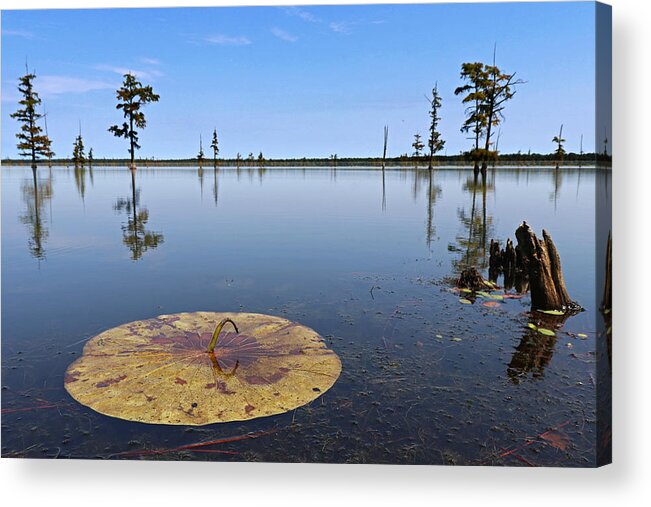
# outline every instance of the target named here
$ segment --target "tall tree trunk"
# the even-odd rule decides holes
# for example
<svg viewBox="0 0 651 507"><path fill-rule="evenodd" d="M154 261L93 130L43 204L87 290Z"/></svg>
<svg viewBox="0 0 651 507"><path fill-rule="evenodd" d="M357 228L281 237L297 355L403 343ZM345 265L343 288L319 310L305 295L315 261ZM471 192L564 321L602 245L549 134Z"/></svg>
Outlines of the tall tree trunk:
<svg viewBox="0 0 651 507"><path fill-rule="evenodd" d="M130 114L130 130L129 134L130 144L130 169L135 169L134 154L134 142L133 135L134 137L133 124L133 116L134 115Z"/></svg>
<svg viewBox="0 0 651 507"><path fill-rule="evenodd" d="M382 164L382 168L384 171L386 157L388 138L388 126L384 126L384 134L383 153Z"/></svg>

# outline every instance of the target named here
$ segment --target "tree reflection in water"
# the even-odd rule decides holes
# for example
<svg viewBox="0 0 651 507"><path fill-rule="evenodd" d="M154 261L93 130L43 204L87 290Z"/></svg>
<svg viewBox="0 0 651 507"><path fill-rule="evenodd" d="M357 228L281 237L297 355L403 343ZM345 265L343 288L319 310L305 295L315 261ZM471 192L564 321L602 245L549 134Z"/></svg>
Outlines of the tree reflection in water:
<svg viewBox="0 0 651 507"><path fill-rule="evenodd" d="M163 234L151 231L146 228L149 218L149 213L148 209L140 205L140 189L136 189L135 180L135 170L131 170L132 188L132 193L130 198L119 198L114 206L114 210L120 213L127 215L127 222L122 224L123 244L131 251L131 260L139 260L146 251L156 248L165 241Z"/></svg>
<svg viewBox="0 0 651 507"><path fill-rule="evenodd" d="M28 247L32 256L38 260L42 260L46 258L45 248L44 245L49 235L49 231L47 226L48 218L45 205L51 201L53 193L52 173L50 170L48 179L44 181L39 181L37 177L36 170L33 170L33 181L25 180L21 186L21 192L26 208L25 213L20 216L20 221L28 227L29 234Z"/></svg>
<svg viewBox="0 0 651 507"><path fill-rule="evenodd" d="M428 182L427 205L426 239L428 248L431 248L432 239L436 234L436 227L434 223L433 214L434 207L438 198L439 198L442 192L441 186L433 183L433 171L428 170Z"/></svg>
<svg viewBox="0 0 651 507"><path fill-rule="evenodd" d="M473 267L481 271L488 267L488 239L492 233L493 218L487 212L487 193L494 190L494 180L489 182L482 177L474 176L467 179L463 186L463 190L471 194L470 215L465 208L459 208L457 214L464 232L456 237L456 242L448 244L448 251L459 253L461 257L453 260L454 272L459 273L465 269ZM477 202L478 193L480 194L481 202L481 211Z"/></svg>
<svg viewBox="0 0 651 507"><path fill-rule="evenodd" d="M543 376L544 370L548 365L552 358L557 339L557 336L549 336L543 335L532 329L527 329L525 333L513 354L507 369L507 373L512 382L518 384L527 379L530 373L534 379Z"/></svg>
<svg viewBox="0 0 651 507"><path fill-rule="evenodd" d="M86 168L82 166L75 165L74 170L74 174L75 184L78 192L83 202L85 198L86 186Z"/></svg>
<svg viewBox="0 0 651 507"><path fill-rule="evenodd" d="M570 313L558 316L544 315L539 312L533 312L531 317L536 329L527 328L513 354L507 369L507 374L513 383L519 384L531 376L534 379L542 377L554 354L558 335L547 335L540 333L537 329L542 328L555 331L562 328L565 322L571 315Z"/></svg>
<svg viewBox="0 0 651 507"><path fill-rule="evenodd" d="M213 176L214 180L213 185L213 195L215 206L218 206L219 190L217 168L213 168Z"/></svg>

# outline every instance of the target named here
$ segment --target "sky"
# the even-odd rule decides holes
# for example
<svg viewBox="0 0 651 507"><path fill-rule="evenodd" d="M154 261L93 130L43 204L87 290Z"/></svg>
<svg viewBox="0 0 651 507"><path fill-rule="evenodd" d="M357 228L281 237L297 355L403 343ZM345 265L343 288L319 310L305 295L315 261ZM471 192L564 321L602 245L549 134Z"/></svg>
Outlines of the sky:
<svg viewBox="0 0 651 507"><path fill-rule="evenodd" d="M414 133L427 134L429 122L427 97L436 83L442 98L440 130L446 143L442 153L455 154L470 148L470 140L460 131L465 109L454 89L463 84L459 76L461 63L474 61L491 62L495 44L498 67L526 81L506 107L499 143L500 152L551 152L561 123L567 151L578 151L581 135L586 153L595 149L595 114L595 7L592 2L530 3L308 6L2 11L2 100L2 158L16 157L17 122L8 116L17 109L17 83L27 64L37 74L34 84L47 114L47 127L57 157L70 157L80 123L86 147L92 147L95 158L128 157L126 140L113 137L106 129L124 121L116 107L115 91L128 70L160 95L160 102L144 106L148 126L140 135L140 157L189 158L197 155L201 135L206 153L215 127L220 140L221 158L263 152L266 158L381 156L384 125L389 127L388 156L411 153Z"/></svg>

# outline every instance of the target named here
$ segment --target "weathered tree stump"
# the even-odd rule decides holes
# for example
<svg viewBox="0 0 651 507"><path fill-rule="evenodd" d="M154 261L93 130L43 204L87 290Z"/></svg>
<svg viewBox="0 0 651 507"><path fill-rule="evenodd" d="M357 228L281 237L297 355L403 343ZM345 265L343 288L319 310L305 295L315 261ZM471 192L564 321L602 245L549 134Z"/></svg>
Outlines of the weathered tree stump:
<svg viewBox="0 0 651 507"><path fill-rule="evenodd" d="M489 269L492 270L498 271L502 269L502 252L500 249L499 241L491 239L489 249Z"/></svg>
<svg viewBox="0 0 651 507"><path fill-rule="evenodd" d="M506 241L506 248L500 249L499 241L491 240L489 252L490 253L489 264L489 279L495 283L500 273L504 273L504 289L509 289L516 286L519 293L522 287L528 288L526 281L527 275L523 263L522 257L517 246L515 248L510 238Z"/></svg>
<svg viewBox="0 0 651 507"><path fill-rule="evenodd" d="M460 275L458 279L456 284L458 288L464 288L469 289L474 291L486 289L489 286L476 268L472 267L463 270Z"/></svg>
<svg viewBox="0 0 651 507"><path fill-rule="evenodd" d="M606 252L605 278L604 285L604 289L600 306L600 311L604 321L606 340L609 364L612 365L612 245L611 234L609 233Z"/></svg>
<svg viewBox="0 0 651 507"><path fill-rule="evenodd" d="M551 236L543 229L543 240L538 238L525 221L517 229L515 233L522 256L523 263L527 268L531 295L532 309L541 310L558 310L570 312L580 310L580 306L571 299L566 289L562 273L560 257Z"/></svg>
<svg viewBox="0 0 651 507"><path fill-rule="evenodd" d="M606 268L604 288L600 309L602 314L609 315L612 309L612 247L611 234L609 233L606 252Z"/></svg>

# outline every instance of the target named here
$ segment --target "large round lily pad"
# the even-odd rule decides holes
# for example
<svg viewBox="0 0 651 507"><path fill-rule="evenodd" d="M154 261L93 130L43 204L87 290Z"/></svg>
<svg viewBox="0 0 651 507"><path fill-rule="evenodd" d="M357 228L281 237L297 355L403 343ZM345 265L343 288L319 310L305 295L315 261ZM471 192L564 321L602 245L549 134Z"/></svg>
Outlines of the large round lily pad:
<svg viewBox="0 0 651 507"><path fill-rule="evenodd" d="M243 420L283 413L308 403L332 387L341 372L341 361L314 330L282 318L261 314L196 312L170 315L124 324L106 331L90 339L85 345L82 356L70 365L65 375L65 388L74 399L100 413L127 420L154 424L197 425ZM216 326L225 319L231 319L239 331L227 323L218 337L213 352L208 351Z"/></svg>

